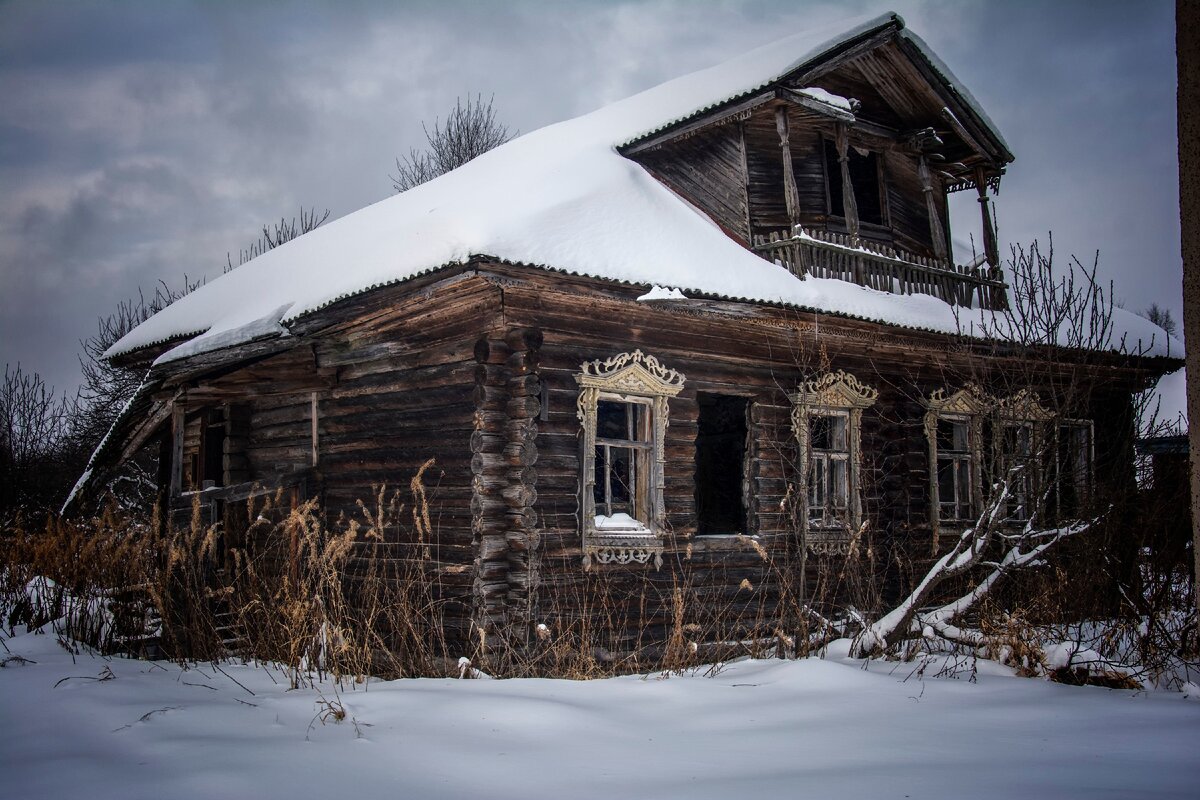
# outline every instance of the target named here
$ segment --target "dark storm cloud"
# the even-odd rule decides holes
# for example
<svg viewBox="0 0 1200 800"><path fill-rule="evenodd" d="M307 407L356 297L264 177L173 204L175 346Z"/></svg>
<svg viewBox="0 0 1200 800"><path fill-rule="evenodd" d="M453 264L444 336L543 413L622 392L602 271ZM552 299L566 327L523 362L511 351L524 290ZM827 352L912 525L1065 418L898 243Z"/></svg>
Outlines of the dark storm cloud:
<svg viewBox="0 0 1200 800"><path fill-rule="evenodd" d="M159 281L218 274L226 256L253 240L261 224L315 203L339 216L388 195L394 157L421 141L421 120L432 120L468 92L491 95L509 127L529 132L796 31L886 5L756 0L751 2L379 3L166 3L146 1L108 4L9 2L0 9L0 359L23 362L64 387L76 383L78 342L118 300ZM994 118L1017 156L996 205L1003 240L1027 241L1053 228L1059 253L1101 251L1102 266L1132 309L1157 301L1179 312L1179 267L1172 4L981 3L915 0L895 4L913 28L946 60ZM965 193L955 196L953 228L957 240L979 230L977 204Z"/></svg>

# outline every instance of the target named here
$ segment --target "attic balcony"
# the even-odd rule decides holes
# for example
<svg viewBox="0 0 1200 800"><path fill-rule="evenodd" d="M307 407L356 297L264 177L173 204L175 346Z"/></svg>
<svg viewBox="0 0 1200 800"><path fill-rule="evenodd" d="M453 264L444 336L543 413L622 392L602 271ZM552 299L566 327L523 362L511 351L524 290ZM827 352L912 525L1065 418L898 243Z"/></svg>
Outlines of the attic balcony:
<svg viewBox="0 0 1200 800"><path fill-rule="evenodd" d="M988 265L982 258L969 265L955 265L952 261L919 256L891 246L840 233L806 228L797 224L789 237L787 230L754 237L752 249L763 258L787 269L798 278L813 277L835 279L894 294L929 294L951 305L990 310L1007 309L1007 286L998 267Z"/></svg>

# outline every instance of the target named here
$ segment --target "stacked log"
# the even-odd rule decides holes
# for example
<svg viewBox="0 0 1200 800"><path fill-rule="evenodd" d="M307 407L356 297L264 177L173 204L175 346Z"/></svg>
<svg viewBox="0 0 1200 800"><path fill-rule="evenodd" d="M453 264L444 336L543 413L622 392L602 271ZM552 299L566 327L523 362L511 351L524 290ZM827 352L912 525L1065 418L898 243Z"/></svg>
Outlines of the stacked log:
<svg viewBox="0 0 1200 800"><path fill-rule="evenodd" d="M509 348L501 338L485 337L476 342L474 353L476 362L475 375L473 430L470 441L472 484L470 511L475 574L473 598L474 623L484 645L506 626L507 616L508 569L506 535L506 516L507 502L504 496L509 471L506 459L506 433L508 418L506 410Z"/></svg>
<svg viewBox="0 0 1200 800"><path fill-rule="evenodd" d="M539 555L540 540L536 510L537 492L537 420L541 411L541 382L537 371L542 335L537 328L519 328L508 332L505 341L509 349L505 433L506 488L502 492L506 505L505 517L508 570L508 607L513 616L510 631L516 645L525 644L532 629L540 564Z"/></svg>

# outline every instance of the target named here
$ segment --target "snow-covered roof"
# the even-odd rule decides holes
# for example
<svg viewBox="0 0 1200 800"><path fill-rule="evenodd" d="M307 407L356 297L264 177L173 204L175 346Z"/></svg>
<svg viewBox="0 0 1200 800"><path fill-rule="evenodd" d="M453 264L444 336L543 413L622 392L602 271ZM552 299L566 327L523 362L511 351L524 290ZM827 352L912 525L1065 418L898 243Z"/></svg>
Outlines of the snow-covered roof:
<svg viewBox="0 0 1200 800"><path fill-rule="evenodd" d="M1188 429L1187 399L1186 388L1187 377L1185 368L1163 376L1158 380L1145 412L1154 419L1143 419L1143 435L1161 435L1165 433L1186 433ZM1149 429L1151 421L1155 427Z"/></svg>
<svg viewBox="0 0 1200 800"><path fill-rule="evenodd" d="M271 251L205 285L159 312L113 345L106 355L115 356L165 342L188 339L159 357L159 364L271 335L286 334L289 324L336 301L483 255L608 280L681 289L687 294L784 305L933 331L953 332L961 328L955 309L930 295L893 295L832 279L800 279L738 245L706 217L615 149L623 143L768 84L864 33L903 22L897 15L887 14L844 26L800 32L716 66L668 82L591 113L526 134L437 179L352 213ZM1163 332L1139 317L1118 310L1113 341L1154 343L1153 353L1167 355ZM945 67L917 37L902 30L985 122L987 117Z"/></svg>

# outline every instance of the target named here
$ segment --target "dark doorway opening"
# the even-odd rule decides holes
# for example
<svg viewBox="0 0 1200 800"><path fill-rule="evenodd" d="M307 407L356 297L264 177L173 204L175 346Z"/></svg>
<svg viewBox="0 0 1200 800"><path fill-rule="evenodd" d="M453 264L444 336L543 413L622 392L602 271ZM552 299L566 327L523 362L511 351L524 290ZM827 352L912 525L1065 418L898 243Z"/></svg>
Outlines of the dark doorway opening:
<svg viewBox="0 0 1200 800"><path fill-rule="evenodd" d="M699 534L710 534L746 532L746 516L743 486L747 431L747 397L699 393L698 397L699 419L696 448L695 492Z"/></svg>

